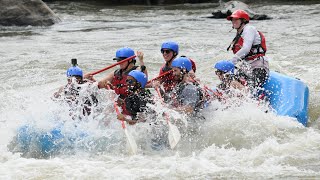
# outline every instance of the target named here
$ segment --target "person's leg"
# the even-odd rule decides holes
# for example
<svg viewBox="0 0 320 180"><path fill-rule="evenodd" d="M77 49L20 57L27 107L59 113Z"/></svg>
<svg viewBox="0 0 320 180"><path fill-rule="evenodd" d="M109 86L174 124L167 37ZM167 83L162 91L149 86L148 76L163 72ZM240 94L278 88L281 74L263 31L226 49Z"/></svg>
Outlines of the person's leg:
<svg viewBox="0 0 320 180"><path fill-rule="evenodd" d="M253 87L255 88L260 87L264 84L268 77L268 74L266 70L262 68L255 68L257 69L253 69L252 73L252 77Z"/></svg>

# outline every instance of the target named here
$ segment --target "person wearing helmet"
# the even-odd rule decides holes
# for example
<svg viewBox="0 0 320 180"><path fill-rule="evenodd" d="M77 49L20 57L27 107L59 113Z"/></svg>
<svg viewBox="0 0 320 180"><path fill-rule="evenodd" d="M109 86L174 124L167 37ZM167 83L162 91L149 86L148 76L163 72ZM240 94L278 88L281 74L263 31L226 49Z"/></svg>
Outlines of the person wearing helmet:
<svg viewBox="0 0 320 180"><path fill-rule="evenodd" d="M189 73L192 69L192 64L190 60L188 58L184 57L180 57L173 60L172 65L174 80L176 84L175 88L172 91L170 95L172 102L171 100L171 105L179 111L186 113L190 115L195 115L199 110L203 108L202 106L203 94L200 88L189 81Z"/></svg>
<svg viewBox="0 0 320 180"><path fill-rule="evenodd" d="M163 58L165 61L165 62L160 69L159 73L159 77L160 76L166 72L170 71L172 68L171 63L172 65L172 61L176 58L179 53L179 46L176 42L172 41L166 41L162 43L160 51L162 54ZM153 82L153 87L159 87L162 83L164 90L163 88L162 94L165 95L164 93L170 92L173 88L175 86L174 81L174 77L172 73L172 72L158 80Z"/></svg>
<svg viewBox="0 0 320 180"><path fill-rule="evenodd" d="M128 115L130 115L130 113L126 110L124 105L124 101L128 94L126 82L127 77L129 73L133 70L139 70L143 72L147 75L147 72L143 59L144 54L140 51L137 51L137 56L139 60L140 66L140 67L135 65L137 59L133 59L120 64L119 66L120 68L116 70L112 73L110 73L104 78L98 82L98 88L105 88L107 89L109 87L115 91L115 93L119 95L118 100L118 105L122 107L123 112ZM135 55L135 53L133 49L128 47L124 47L119 49L116 51L116 57L112 59L116 61L118 62L122 60ZM92 76L93 75L87 74L86 77L95 81Z"/></svg>
<svg viewBox="0 0 320 180"><path fill-rule="evenodd" d="M128 122L130 124L134 124L137 122L144 122L146 119L146 113L150 114L151 110L147 107L147 103L153 103L151 99L151 93L145 89L146 84L148 80L147 75L142 72L138 70L133 70L129 72L129 73L126 80L128 95L125 99L125 105L126 109L130 114L130 118L128 118L127 114L120 114L116 117L120 120L123 120Z"/></svg>
<svg viewBox="0 0 320 180"><path fill-rule="evenodd" d="M235 74L235 66L231 61L225 60L220 60L212 67L217 70L215 72L221 82L217 87L219 90L223 90L225 91L230 89L230 87L232 87L236 89L242 90L245 88L246 82L247 81L241 80L239 76Z"/></svg>
<svg viewBox="0 0 320 180"><path fill-rule="evenodd" d="M67 84L59 89L58 91L54 93L54 99L52 100L61 100L68 103L71 109L70 110L71 114L73 114L73 119L76 119L75 115L80 113L75 112L81 107L82 115L86 116L91 114L91 109L93 105L97 106L98 102L97 97L96 99L96 94L89 93L84 93L83 91L89 90L90 87L91 89L92 82L88 80L84 80L83 77L83 73L82 69L77 66L76 59L72 59L73 65L68 69L66 73L67 77Z"/></svg>
<svg viewBox="0 0 320 180"><path fill-rule="evenodd" d="M160 50L162 54L165 61L165 62L160 69L159 74L159 76L168 71L172 70L172 61L178 56L179 52L179 46L176 42L172 41L164 41L166 42L162 43L161 48ZM161 89L161 93L164 98L165 102L167 99L167 94L170 93L175 86L176 84L174 80L174 76L172 72L167 75L161 78L160 81L156 81L153 83L153 87L160 87L161 83L163 85L163 89ZM195 76L196 67L195 62L191 59L189 58L192 64L192 70L188 72L192 75L192 78L190 78L190 81L194 82ZM184 57L186 56L182 56L180 57Z"/></svg>
<svg viewBox="0 0 320 180"><path fill-rule="evenodd" d="M240 70L245 73L247 77L248 85L253 88L261 87L264 83L268 77L269 71L269 65L268 60L265 55L267 50L265 37L261 32L257 31L255 27L248 24L250 20L248 13L242 10L235 10L231 15L227 17L227 21L228 20L232 22L232 28L236 29L237 31L236 35L227 50L231 49L235 55L232 59L232 63L236 64L240 61L243 61L240 66Z"/></svg>

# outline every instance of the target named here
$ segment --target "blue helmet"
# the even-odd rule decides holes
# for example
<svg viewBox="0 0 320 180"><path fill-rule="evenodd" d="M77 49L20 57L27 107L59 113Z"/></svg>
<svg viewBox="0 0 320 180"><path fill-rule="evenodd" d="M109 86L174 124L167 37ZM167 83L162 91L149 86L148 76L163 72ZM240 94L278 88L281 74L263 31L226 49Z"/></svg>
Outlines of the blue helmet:
<svg viewBox="0 0 320 180"><path fill-rule="evenodd" d="M79 76L83 77L83 73L82 69L77 66L74 66L70 67L67 71L66 76L67 74L67 77L75 76Z"/></svg>
<svg viewBox="0 0 320 180"><path fill-rule="evenodd" d="M138 70L133 70L129 72L128 76L132 76L135 80L136 78L136 81L140 83L141 87L144 88L148 80L148 77L142 72Z"/></svg>
<svg viewBox="0 0 320 180"><path fill-rule="evenodd" d="M177 43L173 41L167 41L163 43L161 47L161 50L165 49L169 49L173 51L177 54L179 53L179 47Z"/></svg>
<svg viewBox="0 0 320 180"><path fill-rule="evenodd" d="M177 58L173 60L171 65L173 66L171 67L176 67L181 69L185 69L189 72L192 68L192 64L190 60L188 58L184 57L180 57L178 58Z"/></svg>
<svg viewBox="0 0 320 180"><path fill-rule="evenodd" d="M124 47L119 49L116 51L116 57L112 60L121 60L135 55L135 53L133 49L128 47Z"/></svg>
<svg viewBox="0 0 320 180"><path fill-rule="evenodd" d="M223 73L231 72L229 73L234 73L235 66L234 65L231 61L225 60L221 60L219 61L215 64L213 68L217 68L215 69L225 72Z"/></svg>

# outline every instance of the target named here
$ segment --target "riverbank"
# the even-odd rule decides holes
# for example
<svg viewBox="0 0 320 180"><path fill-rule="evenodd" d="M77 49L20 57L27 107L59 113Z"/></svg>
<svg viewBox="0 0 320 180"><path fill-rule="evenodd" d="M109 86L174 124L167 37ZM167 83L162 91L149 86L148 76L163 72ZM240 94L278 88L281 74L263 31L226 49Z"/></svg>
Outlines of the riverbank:
<svg viewBox="0 0 320 180"><path fill-rule="evenodd" d="M220 1L218 0L110 0L95 0L91 1L87 0L42 0L45 2L65 1L68 2L82 2L90 4L112 5L165 5L180 4L189 3L193 4L202 3L219 3ZM294 5L309 4L316 4L320 3L320 1L318 0L243 0L241 1L246 3L253 4L265 4L269 3L282 4L290 4ZM228 2L226 1L221 1L223 2Z"/></svg>

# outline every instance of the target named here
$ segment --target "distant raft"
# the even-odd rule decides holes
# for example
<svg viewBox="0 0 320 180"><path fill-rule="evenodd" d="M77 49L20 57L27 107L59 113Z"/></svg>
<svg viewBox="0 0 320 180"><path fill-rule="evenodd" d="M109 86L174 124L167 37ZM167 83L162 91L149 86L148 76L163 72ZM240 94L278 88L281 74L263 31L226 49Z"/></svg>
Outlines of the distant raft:
<svg viewBox="0 0 320 180"><path fill-rule="evenodd" d="M263 87L266 95L267 96L271 106L276 112L279 115L292 117L297 118L298 121L305 126L307 126L308 118L308 108L309 94L309 90L305 83L300 80L296 78L291 77L275 72L270 72L269 78L266 83Z"/></svg>

